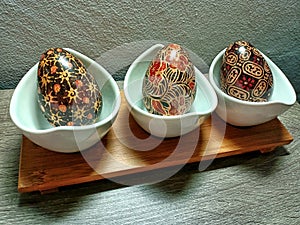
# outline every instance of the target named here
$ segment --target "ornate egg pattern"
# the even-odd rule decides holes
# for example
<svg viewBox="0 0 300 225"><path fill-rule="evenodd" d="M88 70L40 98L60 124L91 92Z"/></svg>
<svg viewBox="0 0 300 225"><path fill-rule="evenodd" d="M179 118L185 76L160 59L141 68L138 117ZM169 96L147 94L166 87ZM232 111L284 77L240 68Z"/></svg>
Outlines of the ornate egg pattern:
<svg viewBox="0 0 300 225"><path fill-rule="evenodd" d="M273 76L271 71L267 63L259 51L252 45L248 42L244 41L238 41L229 45L224 54L222 63L221 68L220 75L221 87L223 91L229 95L241 100L253 102L263 102L267 101L271 95L273 88Z"/></svg>
<svg viewBox="0 0 300 225"><path fill-rule="evenodd" d="M102 96L99 88L93 76L89 74L82 62L67 51L61 48L51 48L41 55L41 58L38 67L38 100L41 110L48 121L54 126L78 126L91 124L95 122L101 112L102 106Z"/></svg>
<svg viewBox="0 0 300 225"><path fill-rule="evenodd" d="M169 44L161 49L156 56L151 62L146 72L143 82L143 101L146 108L150 113L160 115L180 115L185 113L190 110L194 100L196 91L195 72L194 67L189 58L188 54L180 45L174 44Z"/></svg>

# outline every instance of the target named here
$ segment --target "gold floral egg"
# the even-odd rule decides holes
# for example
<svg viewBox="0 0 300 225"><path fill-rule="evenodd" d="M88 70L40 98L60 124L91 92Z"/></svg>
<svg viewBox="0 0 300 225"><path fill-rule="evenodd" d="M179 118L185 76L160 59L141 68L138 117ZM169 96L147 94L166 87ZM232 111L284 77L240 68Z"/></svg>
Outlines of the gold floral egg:
<svg viewBox="0 0 300 225"><path fill-rule="evenodd" d="M172 116L173 115L180 115L189 111L194 101L196 91L195 70L187 52L179 44L169 44L160 50L150 64L146 72L143 82L143 101L146 108L152 114Z"/></svg>
<svg viewBox="0 0 300 225"><path fill-rule="evenodd" d="M221 87L224 92L231 96L241 100L253 102L266 102L270 97L272 93L273 89L273 76L269 66L260 52L252 45L248 42L244 41L237 41L228 46L223 57L220 74Z"/></svg>
<svg viewBox="0 0 300 225"><path fill-rule="evenodd" d="M101 92L94 78L87 70L80 60L67 51L61 48L51 48L42 54L38 66L38 102L43 114L52 126L80 126L95 123L102 109L102 97Z"/></svg>

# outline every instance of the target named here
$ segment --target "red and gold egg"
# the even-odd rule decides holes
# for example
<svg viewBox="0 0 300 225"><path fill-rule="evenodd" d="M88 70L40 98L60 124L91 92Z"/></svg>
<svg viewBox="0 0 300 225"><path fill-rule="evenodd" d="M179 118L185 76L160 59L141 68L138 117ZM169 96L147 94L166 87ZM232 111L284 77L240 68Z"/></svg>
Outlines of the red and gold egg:
<svg viewBox="0 0 300 225"><path fill-rule="evenodd" d="M143 94L143 102L148 112L158 115L167 115L165 116L180 115L189 111L194 101L196 92L195 70L193 65L186 50L177 44L169 44L164 47L156 54L155 58L151 61L144 78L142 90Z"/></svg>
<svg viewBox="0 0 300 225"><path fill-rule="evenodd" d="M226 93L231 96L241 100L253 102L264 102L268 101L272 93L273 89L273 76L268 64L262 55L253 45L248 42L244 41L236 41L228 46L223 57L220 74L220 79L221 89Z"/></svg>

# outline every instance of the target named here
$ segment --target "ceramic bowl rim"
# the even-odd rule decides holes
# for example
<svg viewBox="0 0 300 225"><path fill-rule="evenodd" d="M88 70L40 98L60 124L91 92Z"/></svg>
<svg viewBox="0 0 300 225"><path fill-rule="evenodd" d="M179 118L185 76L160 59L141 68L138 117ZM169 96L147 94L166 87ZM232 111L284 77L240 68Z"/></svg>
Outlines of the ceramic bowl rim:
<svg viewBox="0 0 300 225"><path fill-rule="evenodd" d="M278 103L290 106L294 104L296 100L296 96L294 88L292 86L287 78L283 73L279 75L281 78L291 86L291 91L293 91L293 93L292 100L288 103L282 101L274 100L269 101L265 102L254 102L244 101L233 97L223 92L220 88L216 83L214 79L214 77L215 77L213 72L217 62L218 61L222 58L226 50L226 48L225 48L217 54L217 55L213 60L209 69L209 79L211 84L219 96L222 96L223 98L235 103L243 105L254 106L265 106L274 104L278 104ZM261 52L260 52L264 58L269 62L267 64L272 63L276 70L280 70L270 59Z"/></svg>
<svg viewBox="0 0 300 225"><path fill-rule="evenodd" d="M150 52L156 48L160 47L164 47L164 45L160 44L155 44L149 48L140 55L137 57L128 70L125 76L124 83L124 92L126 100L130 106L130 107L138 112L144 116L150 118L159 119L169 121L187 118L193 116L204 116L212 112L216 109L217 105L217 97L215 92L211 86L209 82L199 70L194 66L195 70L195 76L197 73L201 76L200 79L204 81L209 89L211 89L212 97L210 98L214 100L210 103L211 105L208 110L207 110L203 112L188 112L184 114L180 115L169 116L152 114L142 109L132 102L130 95L128 90L129 78L133 70L139 62L141 62L143 58L149 54L149 52Z"/></svg>
<svg viewBox="0 0 300 225"><path fill-rule="evenodd" d="M79 126L64 126L52 127L44 129L35 129L29 128L20 123L15 114L16 105L18 101L17 97L24 86L32 76L33 72L37 67L38 63L31 67L22 78L15 89L10 102L10 116L13 121L22 131L33 134L45 134L54 132L59 131L84 131L89 130L96 127L100 127L105 124L112 120L118 113L121 104L121 100L120 93L118 86L111 75L100 65L96 62L90 58L70 48L62 48L66 50L74 52L80 57L77 58L83 58L88 61L96 65L99 70L107 79L107 82L110 82L114 92L117 94L115 100L115 106L110 114L105 118L95 123L89 125Z"/></svg>

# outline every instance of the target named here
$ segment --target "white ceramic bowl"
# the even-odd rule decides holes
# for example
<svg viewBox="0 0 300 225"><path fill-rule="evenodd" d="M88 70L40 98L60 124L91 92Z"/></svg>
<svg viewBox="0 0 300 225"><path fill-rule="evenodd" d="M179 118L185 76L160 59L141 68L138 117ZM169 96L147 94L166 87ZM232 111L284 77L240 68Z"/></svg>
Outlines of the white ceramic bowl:
<svg viewBox="0 0 300 225"><path fill-rule="evenodd" d="M55 127L51 126L42 113L37 102L37 73L38 63L31 68L21 80L14 91L10 104L10 115L12 120L18 128L20 128L25 136L38 145L50 150L67 153L76 152L89 148L96 143L108 132L118 113L121 101L119 89L113 78L104 68L94 61L86 56L78 52L71 49L65 48L68 51L81 60L86 67L94 77L100 88L102 95L103 104L101 113L96 123L84 126L67 126Z"/></svg>
<svg viewBox="0 0 300 225"><path fill-rule="evenodd" d="M265 122L269 121L275 118L284 112L295 103L296 99L296 94L292 86L289 81L283 73L268 57L261 53L267 62L272 72L273 76L273 92L268 102L251 102L240 100L230 96L223 92L220 88L220 72L223 54L224 54L226 49L224 49L213 60L209 70L209 80L217 94L218 98L218 105L216 109L216 112L222 119L230 124L238 126L251 126L261 124Z"/></svg>
<svg viewBox="0 0 300 225"><path fill-rule="evenodd" d="M131 65L126 74L124 82L124 93L130 112L135 120L144 130L153 135L159 137L174 137L183 135L195 129L201 125L205 119L209 116L211 112L215 110L217 103L217 97L207 78L195 67L195 71L197 86L196 97L191 109L189 112L182 115L170 116L165 116L155 115L148 112L143 103L142 86L144 76L149 65L157 53L164 45L156 44L140 55Z"/></svg>

